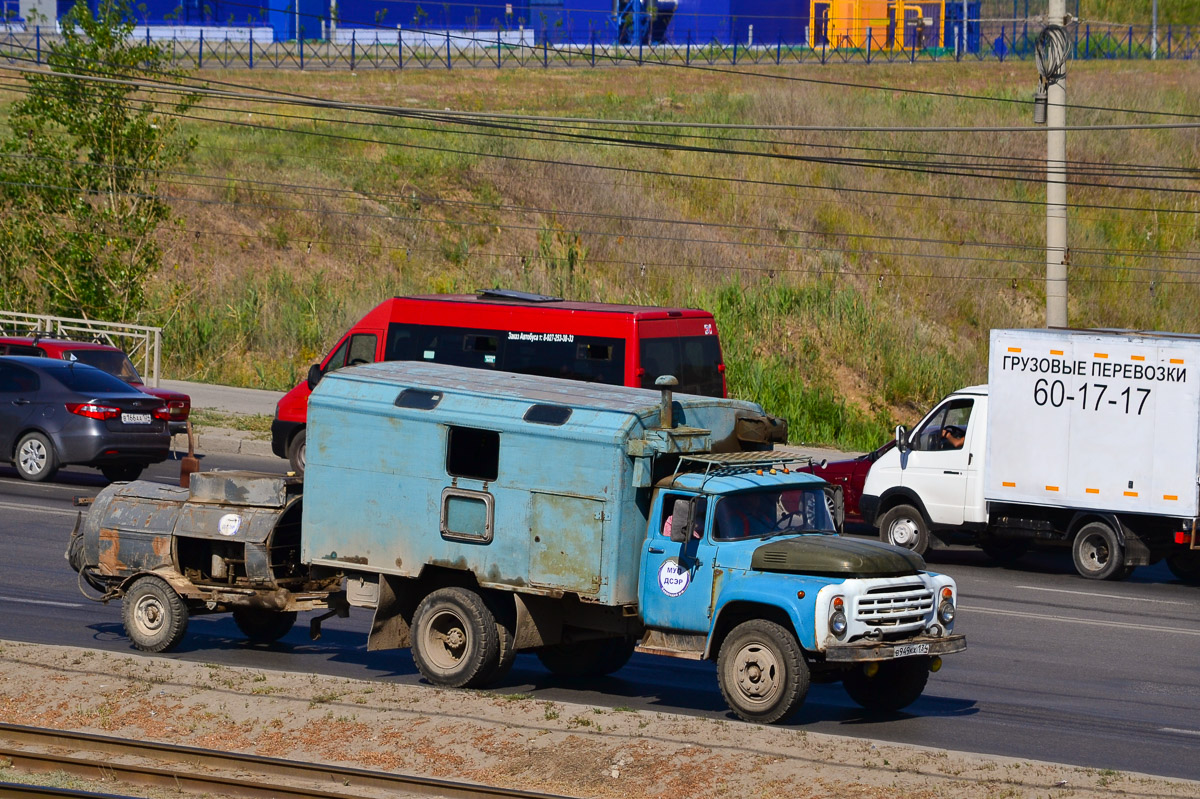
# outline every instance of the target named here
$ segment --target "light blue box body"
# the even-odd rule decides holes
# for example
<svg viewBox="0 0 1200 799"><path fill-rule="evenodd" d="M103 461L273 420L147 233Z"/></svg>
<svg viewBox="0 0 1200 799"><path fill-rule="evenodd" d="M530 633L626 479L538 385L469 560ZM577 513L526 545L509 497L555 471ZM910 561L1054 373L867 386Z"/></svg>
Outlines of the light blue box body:
<svg viewBox="0 0 1200 799"><path fill-rule="evenodd" d="M633 605L638 601L639 562L651 499L652 460L658 453L707 452L733 440L739 417L762 415L760 406L744 401L675 394L673 430L660 430L660 392L412 362L385 362L344 369L326 376L311 395L303 515L303 561L356 572L417 577L430 566L473 573L481 586L556 596L573 592L586 601L607 605ZM491 481L451 475L447 468L447 443L451 428L494 431L499 437L496 477ZM448 492L487 498L493 513L492 527L464 540L443 529L442 509ZM451 529L477 528L480 503L449 500L449 522ZM559 425L525 420L534 405L570 409L569 419ZM396 401L405 388L438 396L434 408L397 407Z"/></svg>

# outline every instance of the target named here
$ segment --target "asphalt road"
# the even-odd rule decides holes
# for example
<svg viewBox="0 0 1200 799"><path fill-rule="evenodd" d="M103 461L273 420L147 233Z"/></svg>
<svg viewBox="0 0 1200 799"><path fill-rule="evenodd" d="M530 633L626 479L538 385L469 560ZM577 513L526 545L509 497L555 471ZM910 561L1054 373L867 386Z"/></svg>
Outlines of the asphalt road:
<svg viewBox="0 0 1200 799"><path fill-rule="evenodd" d="M1179 584L1163 566L1143 567L1127 582L1097 583L1076 576L1067 557L1033 554L1014 569L995 568L980 552L957 550L935 555L930 567L955 576L962 596L957 630L968 635L968 651L946 658L942 672L932 675L925 695L905 712L889 717L866 717L836 685L815 685L791 726L797 729L1200 780L1200 676L1195 659L1200 646L1200 589ZM119 605L100 605L84 599L62 554L76 515L71 497L93 495L104 485L99 473L89 469L65 470L49 485L22 483L11 468L0 467L0 545L5 556L0 567L0 639L86 647L136 654L122 632ZM229 618L196 617L182 646L167 658L419 684L420 680L408 651L367 653L364 642L370 614L356 609L349 619L326 621L322 639L310 642L303 622L276 646L248 646ZM533 656L522 655L497 692L532 694L540 699L728 718L711 664L636 655L628 666L610 678L571 684L550 677ZM283 460L210 454L202 467L283 471ZM151 468L146 477L174 482L179 466L170 461Z"/></svg>

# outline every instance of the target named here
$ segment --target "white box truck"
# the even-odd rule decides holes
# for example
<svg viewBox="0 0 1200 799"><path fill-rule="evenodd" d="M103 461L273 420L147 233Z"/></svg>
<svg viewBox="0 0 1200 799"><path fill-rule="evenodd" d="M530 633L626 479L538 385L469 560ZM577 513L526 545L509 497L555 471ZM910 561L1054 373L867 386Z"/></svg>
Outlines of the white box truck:
<svg viewBox="0 0 1200 799"><path fill-rule="evenodd" d="M965 388L943 399L912 431L896 428L897 446L882 455L868 472L860 504L866 521L879 527L881 539L923 553L928 546L973 542L1000 561L1014 560L1034 545L1070 547L1077 572L1093 579L1122 579L1136 567L1166 558L1173 573L1187 582L1200 582L1200 544L1196 531L1200 503L1200 336L1103 330L1032 329L991 331L988 385Z"/></svg>

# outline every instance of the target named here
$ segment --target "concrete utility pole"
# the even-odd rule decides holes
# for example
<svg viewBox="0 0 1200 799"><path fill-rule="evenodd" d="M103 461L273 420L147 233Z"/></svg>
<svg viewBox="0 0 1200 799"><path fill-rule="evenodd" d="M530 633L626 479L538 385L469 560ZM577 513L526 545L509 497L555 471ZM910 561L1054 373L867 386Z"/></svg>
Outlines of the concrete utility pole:
<svg viewBox="0 0 1200 799"><path fill-rule="evenodd" d="M1155 60L1157 56L1158 45L1157 40L1158 3L1158 0L1153 0L1152 5L1151 40L1151 59Z"/></svg>
<svg viewBox="0 0 1200 799"><path fill-rule="evenodd" d="M1068 323L1067 312L1067 267L1070 259L1067 244L1066 123L1066 35L1062 26L1066 15L1065 0L1049 0L1049 23L1039 39L1038 67L1047 95L1046 121L1048 126L1046 210L1047 214L1046 227L1047 266L1046 271L1046 327L1066 327Z"/></svg>

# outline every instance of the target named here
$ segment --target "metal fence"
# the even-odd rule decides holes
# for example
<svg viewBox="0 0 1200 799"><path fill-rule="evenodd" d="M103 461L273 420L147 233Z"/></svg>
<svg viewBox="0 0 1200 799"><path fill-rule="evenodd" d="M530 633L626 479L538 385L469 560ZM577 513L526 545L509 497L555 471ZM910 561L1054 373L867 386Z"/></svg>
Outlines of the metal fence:
<svg viewBox="0 0 1200 799"><path fill-rule="evenodd" d="M533 42L497 31L486 32L414 31L379 33L369 29L342 31L336 40L271 41L264 30L262 40L206 36L202 30L195 39L157 38L175 66L190 69L409 69L594 67L612 65L674 64L741 65L812 63L911 63L921 61L996 61L1032 59L1041 24L1031 21L983 22L979 47L969 50L960 46L961 36L942 47L887 46L885 34L869 31L862 46L848 47L757 41L753 44L706 42L647 44L621 44L591 36L588 41L556 42L548 32ZM1078 24L1071 29L1074 59L1189 59L1200 57L1200 26L1163 26L1152 37L1150 27ZM0 61L44 63L50 46L61 37L38 29L0 33Z"/></svg>
<svg viewBox="0 0 1200 799"><path fill-rule="evenodd" d="M4 311L0 311L0 329L7 331L32 335L36 333L74 340L97 341L122 349L138 367L143 377L151 387L158 387L161 362L162 328L82 319Z"/></svg>

